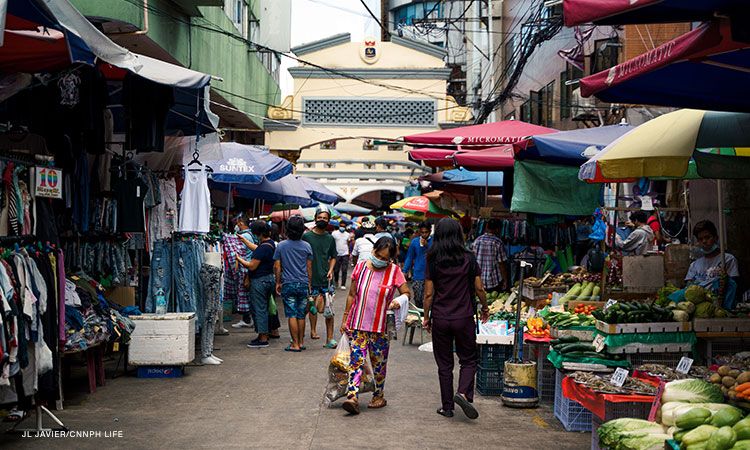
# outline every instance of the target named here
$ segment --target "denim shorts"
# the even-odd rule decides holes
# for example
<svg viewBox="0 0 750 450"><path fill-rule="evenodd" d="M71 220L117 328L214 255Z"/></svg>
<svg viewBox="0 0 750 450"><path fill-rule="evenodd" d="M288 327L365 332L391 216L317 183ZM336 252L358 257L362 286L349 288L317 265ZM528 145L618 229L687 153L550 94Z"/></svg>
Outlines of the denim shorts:
<svg viewBox="0 0 750 450"><path fill-rule="evenodd" d="M311 295L315 297L320 296L318 295L323 295L328 292L329 292L329 287L327 286L312 286L311 291ZM334 291L336 290L332 288Z"/></svg>
<svg viewBox="0 0 750 450"><path fill-rule="evenodd" d="M295 318L304 320L307 312L308 292L308 287L306 283L301 283L296 282L292 283L286 283L282 285L281 295L283 299L285 315L288 319Z"/></svg>

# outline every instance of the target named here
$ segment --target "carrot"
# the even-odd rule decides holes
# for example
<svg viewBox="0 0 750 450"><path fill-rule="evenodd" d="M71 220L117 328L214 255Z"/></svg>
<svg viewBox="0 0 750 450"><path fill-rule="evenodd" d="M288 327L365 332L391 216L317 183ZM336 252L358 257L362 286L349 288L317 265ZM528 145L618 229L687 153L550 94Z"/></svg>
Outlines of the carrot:
<svg viewBox="0 0 750 450"><path fill-rule="evenodd" d="M738 393L745 393L746 391L750 392L750 382L746 382L739 385L735 388L735 391Z"/></svg>

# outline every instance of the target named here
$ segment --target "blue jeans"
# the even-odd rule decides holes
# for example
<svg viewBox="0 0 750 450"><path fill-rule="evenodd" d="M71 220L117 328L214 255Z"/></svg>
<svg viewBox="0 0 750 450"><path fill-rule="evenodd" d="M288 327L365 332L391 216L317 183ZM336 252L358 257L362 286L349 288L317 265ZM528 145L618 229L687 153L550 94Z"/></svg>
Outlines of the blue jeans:
<svg viewBox="0 0 750 450"><path fill-rule="evenodd" d="M288 319L305 319L307 311L308 287L307 283L294 282L283 284L281 293L284 303L284 308L285 314Z"/></svg>
<svg viewBox="0 0 750 450"><path fill-rule="evenodd" d="M269 300L273 292L275 285L275 277L272 273L271 274L251 279L250 288L250 300L252 307L253 317L256 330L259 334L268 334L269 330L269 316L268 308Z"/></svg>
<svg viewBox="0 0 750 450"><path fill-rule="evenodd" d="M173 245L173 256L174 260L173 264L175 281L175 303L177 312L197 312L198 324L202 319L202 315L201 311L196 311L197 307L197 297L200 290L200 268L202 261L198 258L195 247L195 242L176 241Z"/></svg>
<svg viewBox="0 0 750 450"><path fill-rule="evenodd" d="M165 240L155 241L151 258L149 287L145 307L145 312L155 312L155 300L156 294L160 288L164 290L165 298L169 301L171 290L171 279L172 275L171 256L171 244Z"/></svg>

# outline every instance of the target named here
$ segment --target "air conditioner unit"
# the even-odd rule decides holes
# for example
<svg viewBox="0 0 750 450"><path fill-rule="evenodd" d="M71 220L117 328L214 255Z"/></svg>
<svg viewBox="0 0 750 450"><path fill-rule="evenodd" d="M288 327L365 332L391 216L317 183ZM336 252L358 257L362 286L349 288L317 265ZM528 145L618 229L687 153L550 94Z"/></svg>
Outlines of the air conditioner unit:
<svg viewBox="0 0 750 450"><path fill-rule="evenodd" d="M580 88L577 88L572 91L570 100L571 108L571 114L573 119L581 118L592 115L596 116L596 101L594 97L585 98L580 95Z"/></svg>

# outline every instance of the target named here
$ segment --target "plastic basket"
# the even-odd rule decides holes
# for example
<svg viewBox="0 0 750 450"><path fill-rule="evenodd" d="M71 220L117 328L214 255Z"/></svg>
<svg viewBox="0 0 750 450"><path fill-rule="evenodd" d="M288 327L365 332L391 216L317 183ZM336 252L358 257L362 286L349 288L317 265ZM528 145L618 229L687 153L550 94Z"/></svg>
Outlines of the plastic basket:
<svg viewBox="0 0 750 450"><path fill-rule="evenodd" d="M505 361L511 358L513 346L509 345L491 344L479 344L479 366L480 366L486 369L503 369Z"/></svg>
<svg viewBox="0 0 750 450"><path fill-rule="evenodd" d="M591 427L591 432L592 436L591 441L591 450L603 450L599 445L599 437L597 432L598 428L604 423L596 416L592 416Z"/></svg>
<svg viewBox="0 0 750 450"><path fill-rule="evenodd" d="M547 359L549 352L549 344L524 344L524 358L532 361L536 361L537 365L537 388L539 395L540 402L553 404L555 395L555 375L556 369L552 363Z"/></svg>
<svg viewBox="0 0 750 450"><path fill-rule="evenodd" d="M680 352L676 353L636 353L627 355L627 359L633 368L637 368L643 364L660 364L669 367L676 367L680 360L684 356L690 356L685 352Z"/></svg>
<svg viewBox="0 0 750 450"><path fill-rule="evenodd" d="M630 418L647 420L653 403L639 402L622 402L618 403L612 402L605 402L605 422L610 420L622 418ZM594 419L599 420L595 415Z"/></svg>
<svg viewBox="0 0 750 450"><path fill-rule="evenodd" d="M561 423L566 431L586 432L591 431L592 413L578 403L563 396L561 384L565 375L561 370L556 370L556 384L554 402L554 415Z"/></svg>
<svg viewBox="0 0 750 450"><path fill-rule="evenodd" d="M483 396L497 396L502 395L503 387L504 367L498 368L485 368L480 365L477 370L476 377L476 392Z"/></svg>
<svg viewBox="0 0 750 450"><path fill-rule="evenodd" d="M706 339L706 349L705 354L707 355L707 359L710 363L714 363L717 356L723 356L732 355L747 350L750 346L750 339L732 339L728 340L712 339Z"/></svg>

